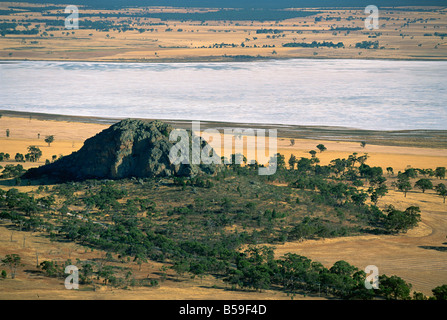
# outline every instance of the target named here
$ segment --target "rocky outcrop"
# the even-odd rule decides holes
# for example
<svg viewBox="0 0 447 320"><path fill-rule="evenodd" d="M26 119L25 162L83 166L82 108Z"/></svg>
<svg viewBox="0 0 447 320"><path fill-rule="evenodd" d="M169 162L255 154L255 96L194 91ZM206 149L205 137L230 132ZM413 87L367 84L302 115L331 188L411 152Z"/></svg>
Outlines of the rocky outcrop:
<svg viewBox="0 0 447 320"><path fill-rule="evenodd" d="M49 164L28 170L23 178L30 179L46 178L61 181L72 181L90 179L115 179L135 177L139 178L150 177L157 177L180 176L190 177L201 173L212 174L218 170L218 166L201 164L172 164L169 158L170 151L174 143L169 141L169 136L174 127L160 121L148 121L127 119L113 125L91 138L87 139L80 150ZM189 139L202 139L192 134L188 130ZM200 141L201 145L205 145L206 141Z"/></svg>

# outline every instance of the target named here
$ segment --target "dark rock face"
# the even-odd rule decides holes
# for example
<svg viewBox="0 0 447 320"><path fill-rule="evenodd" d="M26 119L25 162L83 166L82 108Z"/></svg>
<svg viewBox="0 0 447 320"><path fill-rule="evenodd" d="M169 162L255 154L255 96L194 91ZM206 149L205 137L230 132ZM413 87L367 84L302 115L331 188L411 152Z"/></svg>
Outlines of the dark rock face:
<svg viewBox="0 0 447 320"><path fill-rule="evenodd" d="M169 136L174 127L160 121L148 121L127 119L115 124L91 138L87 139L80 150L53 163L28 170L23 178L27 179L46 178L62 181L72 181L90 179L115 179L135 177L139 178L150 177L183 176L193 176L201 173L212 174L219 170L217 165L172 164L169 158L169 154L174 143L169 141ZM201 138L194 136L188 131L190 141ZM202 147L206 142L200 141Z"/></svg>

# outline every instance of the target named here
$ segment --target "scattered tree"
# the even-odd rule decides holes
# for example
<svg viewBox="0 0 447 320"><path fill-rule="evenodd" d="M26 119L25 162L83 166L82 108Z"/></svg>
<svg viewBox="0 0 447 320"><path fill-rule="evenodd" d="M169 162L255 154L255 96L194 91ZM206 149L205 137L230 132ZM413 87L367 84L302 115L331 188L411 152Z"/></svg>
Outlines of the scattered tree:
<svg viewBox="0 0 447 320"><path fill-rule="evenodd" d="M51 144L54 140L54 136L52 135L48 136L46 136L44 141L49 144L48 145L49 147Z"/></svg>
<svg viewBox="0 0 447 320"><path fill-rule="evenodd" d="M15 161L18 162L24 162L24 158L25 159L23 154L19 153L16 153L15 157Z"/></svg>
<svg viewBox="0 0 447 320"><path fill-rule="evenodd" d="M317 150L318 148L320 152L326 151L327 149L323 144L319 144L315 147L317 147Z"/></svg>
<svg viewBox="0 0 447 320"><path fill-rule="evenodd" d="M397 276L393 276L389 277L385 275L381 275L379 278L380 288L380 292L388 299L392 299L399 300L397 299L406 300L410 299L411 284L406 283L403 279Z"/></svg>
<svg viewBox="0 0 447 320"><path fill-rule="evenodd" d="M436 300L447 300L447 285L444 284L444 285L436 287L432 291Z"/></svg>
<svg viewBox="0 0 447 320"><path fill-rule="evenodd" d="M387 215L385 222L385 225L388 230L392 232L405 232L410 229L416 226L421 219L420 211L419 207L412 206L408 208L404 211L397 210L393 205L389 205L385 212Z"/></svg>
<svg viewBox="0 0 447 320"><path fill-rule="evenodd" d="M407 168L403 173L403 175L407 176L409 178L416 178L418 175L418 171L416 169L412 168Z"/></svg>
<svg viewBox="0 0 447 320"><path fill-rule="evenodd" d="M444 179L446 174L446 168L444 167L437 167L435 170L435 176L439 178L440 179Z"/></svg>
<svg viewBox="0 0 447 320"><path fill-rule="evenodd" d="M17 254L8 254L2 261L1 259L2 264L9 267L11 272L11 278L14 279L16 274L17 268L21 266L21 257Z"/></svg>
<svg viewBox="0 0 447 320"><path fill-rule="evenodd" d="M285 167L285 156L279 153L277 153L276 156L276 160L277 168L280 169L284 169ZM275 159L273 159L273 162L275 162Z"/></svg>
<svg viewBox="0 0 447 320"><path fill-rule="evenodd" d="M426 296L423 293L419 292L415 292L417 291L413 292L413 298L411 299L416 300L428 300Z"/></svg>
<svg viewBox="0 0 447 320"><path fill-rule="evenodd" d="M416 187L422 190L423 193L425 193L425 190L429 190L433 189L433 185L431 181L428 179L424 179L426 178L418 180L415 184L415 188Z"/></svg>
<svg viewBox="0 0 447 320"><path fill-rule="evenodd" d="M34 146L29 146L28 149L29 153L27 154L31 162L35 162L39 160L41 158L42 154L42 152L38 147Z"/></svg>
<svg viewBox="0 0 447 320"><path fill-rule="evenodd" d="M445 184L441 183L435 187L435 190L439 196L443 197L443 201L445 204L445 200L447 196L447 188Z"/></svg>
<svg viewBox="0 0 447 320"><path fill-rule="evenodd" d="M296 159L295 155L291 154L291 155L288 161L290 169L294 170L295 166L295 165L297 162L297 157Z"/></svg>
<svg viewBox="0 0 447 320"><path fill-rule="evenodd" d="M406 197L407 192L411 190L412 188L412 184L411 186L410 180L408 176L404 174L399 174L398 177L398 179L396 183L397 189L403 192L404 192L404 196Z"/></svg>
<svg viewBox="0 0 447 320"><path fill-rule="evenodd" d="M387 167L386 169L389 175L394 175L394 171L392 167Z"/></svg>

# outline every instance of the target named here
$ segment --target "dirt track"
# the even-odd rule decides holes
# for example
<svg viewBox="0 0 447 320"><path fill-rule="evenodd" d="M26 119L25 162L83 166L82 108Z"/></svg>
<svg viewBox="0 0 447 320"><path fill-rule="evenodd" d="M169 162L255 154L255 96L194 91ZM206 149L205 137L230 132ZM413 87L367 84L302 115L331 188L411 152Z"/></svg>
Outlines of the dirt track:
<svg viewBox="0 0 447 320"><path fill-rule="evenodd" d="M366 236L319 240L312 240L288 243L277 247L276 253L279 257L287 252L296 253L320 262L329 267L338 260L344 260L362 269L369 265L377 265L380 274L396 275L401 277L413 285L412 291L420 291L427 295L432 295L431 290L437 286L447 283L447 204L443 204L442 198L430 193L423 194L419 192L408 193L406 199L401 192L391 191L389 195L383 198L379 204L394 203L397 208L402 210L412 205L418 205L421 209L422 220L419 226L406 234L394 236Z"/></svg>

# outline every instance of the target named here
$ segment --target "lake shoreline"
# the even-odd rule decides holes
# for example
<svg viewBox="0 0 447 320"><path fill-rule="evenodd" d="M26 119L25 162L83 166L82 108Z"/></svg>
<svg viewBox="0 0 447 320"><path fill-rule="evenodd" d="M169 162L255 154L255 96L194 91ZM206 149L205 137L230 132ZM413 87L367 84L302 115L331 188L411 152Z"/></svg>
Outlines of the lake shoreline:
<svg viewBox="0 0 447 320"><path fill-rule="evenodd" d="M371 144L389 146L404 146L411 147L447 149L447 130L432 130L428 129L414 130L369 130L345 127L331 126L288 125L278 124L238 122L212 121L200 120L200 129L205 130L210 128L220 130L237 128L244 129L276 129L278 138L287 139L301 139L334 141L357 142L365 141L367 144ZM0 109L0 115L13 118L26 118L40 120L60 121L109 125L119 122L125 118L100 117L88 116L77 116L57 114L4 110ZM159 120L170 124L177 128L191 129L192 123L196 120L164 119L135 118L143 120Z"/></svg>
<svg viewBox="0 0 447 320"><path fill-rule="evenodd" d="M258 56L251 56L202 56L196 57L174 58L138 59L47 59L49 60L42 59L22 58L24 59L16 58L8 59L0 58L0 64L5 63L12 62L78 62L101 63L173 63L217 63L240 62L248 62L271 61L277 60L281 61L292 60L349 60L388 61L447 61L447 57L394 57L389 57L385 58L381 57L369 57L349 56L345 57L331 56L304 56L280 57Z"/></svg>

